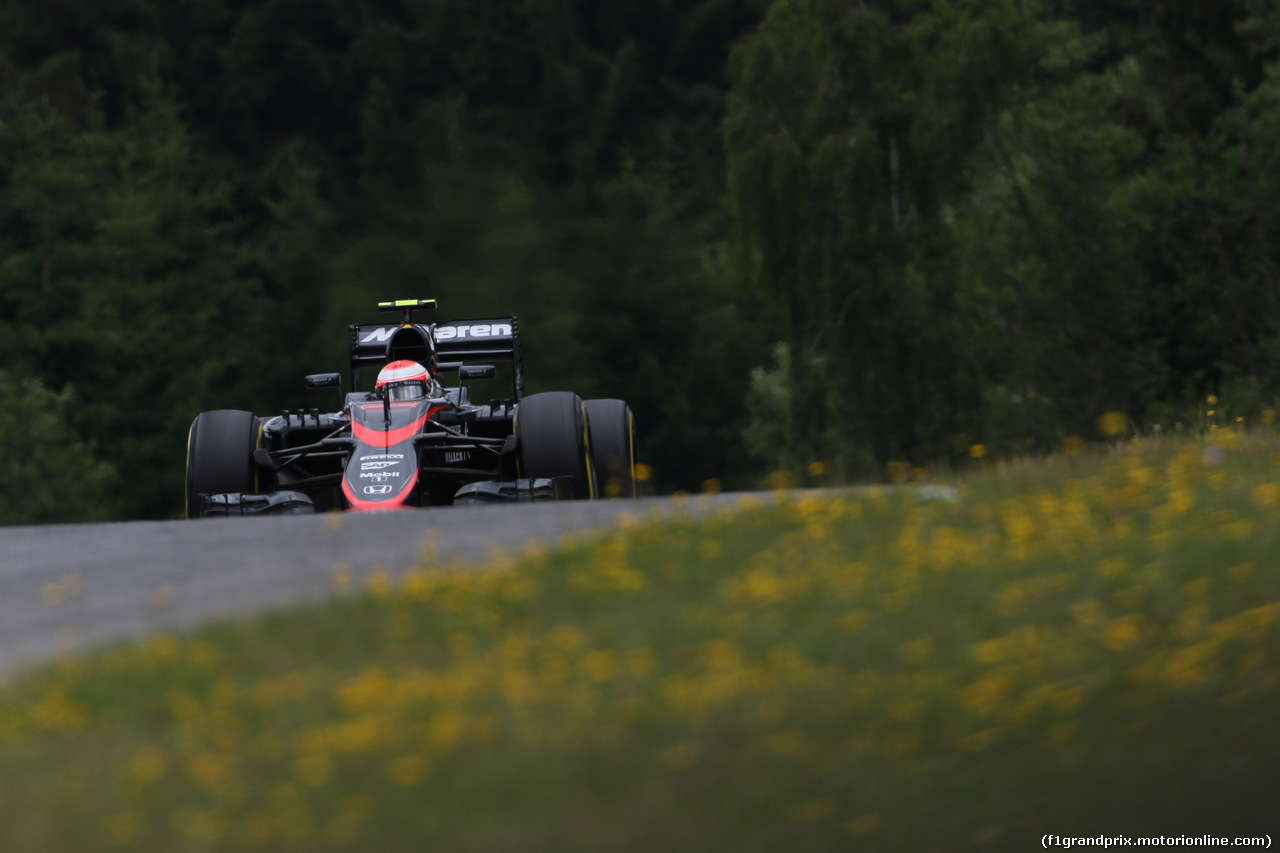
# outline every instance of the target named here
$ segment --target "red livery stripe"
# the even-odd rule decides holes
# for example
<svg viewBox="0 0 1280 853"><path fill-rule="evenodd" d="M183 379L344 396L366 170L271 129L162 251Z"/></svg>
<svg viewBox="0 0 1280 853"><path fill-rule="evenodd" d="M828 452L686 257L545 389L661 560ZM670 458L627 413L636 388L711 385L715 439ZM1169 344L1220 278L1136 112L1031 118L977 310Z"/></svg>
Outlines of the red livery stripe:
<svg viewBox="0 0 1280 853"><path fill-rule="evenodd" d="M352 431L355 438L366 445L382 448L387 448L408 440L414 435L420 432L427 421L436 413L448 407L447 405L440 405L431 408L422 416L406 426L389 431L373 430L357 422L352 421Z"/></svg>

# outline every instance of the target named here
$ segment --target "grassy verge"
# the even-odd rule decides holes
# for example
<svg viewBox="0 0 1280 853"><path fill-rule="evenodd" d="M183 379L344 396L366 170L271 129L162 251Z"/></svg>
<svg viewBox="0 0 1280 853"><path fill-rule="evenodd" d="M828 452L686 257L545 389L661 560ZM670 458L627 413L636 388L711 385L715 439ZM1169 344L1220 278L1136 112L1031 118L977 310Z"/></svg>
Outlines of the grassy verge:
<svg viewBox="0 0 1280 853"><path fill-rule="evenodd" d="M1026 850L1044 836L1274 833L1280 675L1280 437L1220 432L1210 441L1137 441L1115 451L994 467L961 482L959 503L923 502L903 492L748 503L703 520L633 520L618 532L495 558L489 571L427 569L324 605L106 651L39 671L0 692L0 850L782 850Z"/></svg>

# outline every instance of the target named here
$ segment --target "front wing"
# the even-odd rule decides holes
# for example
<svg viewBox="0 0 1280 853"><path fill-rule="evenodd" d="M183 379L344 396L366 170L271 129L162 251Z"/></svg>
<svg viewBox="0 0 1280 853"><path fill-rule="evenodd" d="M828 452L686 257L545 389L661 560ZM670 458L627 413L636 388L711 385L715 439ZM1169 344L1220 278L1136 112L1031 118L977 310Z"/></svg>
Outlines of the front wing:
<svg viewBox="0 0 1280 853"><path fill-rule="evenodd" d="M470 483L459 489L454 498L453 505L468 505L559 500L568 500L572 498L570 478L525 478L511 481L483 481ZM299 491L288 490L262 494L237 493L201 495L200 517L227 517L257 515L300 515L316 512L310 497Z"/></svg>

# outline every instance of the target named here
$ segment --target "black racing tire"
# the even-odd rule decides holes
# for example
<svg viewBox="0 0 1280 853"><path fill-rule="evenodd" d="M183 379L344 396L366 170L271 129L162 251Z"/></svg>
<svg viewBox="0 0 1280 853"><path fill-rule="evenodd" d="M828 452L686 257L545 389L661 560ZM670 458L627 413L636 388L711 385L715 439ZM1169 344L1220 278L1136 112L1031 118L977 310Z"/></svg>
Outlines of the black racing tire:
<svg viewBox="0 0 1280 853"><path fill-rule="evenodd" d="M546 392L525 397L518 403L513 428L519 441L520 477L535 478L571 477L571 495L576 499L593 499L598 495L585 407L581 399L571 392Z"/></svg>
<svg viewBox="0 0 1280 853"><path fill-rule="evenodd" d="M588 420L593 461L601 495L605 497L636 497L635 461L636 457L636 437L634 417L628 403L619 399L597 399L584 402Z"/></svg>
<svg viewBox="0 0 1280 853"><path fill-rule="evenodd" d="M260 421L253 413L239 410L215 410L199 414L191 425L188 443L186 483L186 514L189 519L199 517L201 505L199 494L252 493L257 491L257 473L253 455L259 440Z"/></svg>

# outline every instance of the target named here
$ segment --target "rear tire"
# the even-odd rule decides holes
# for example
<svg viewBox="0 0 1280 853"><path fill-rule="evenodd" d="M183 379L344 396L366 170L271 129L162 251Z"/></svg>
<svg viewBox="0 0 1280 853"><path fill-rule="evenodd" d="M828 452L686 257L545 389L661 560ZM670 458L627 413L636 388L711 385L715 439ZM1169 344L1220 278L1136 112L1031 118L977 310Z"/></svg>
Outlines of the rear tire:
<svg viewBox="0 0 1280 853"><path fill-rule="evenodd" d="M254 413L237 410L216 410L199 414L191 425L188 444L186 484L186 514L188 518L200 517L200 494L256 493L256 467L252 456L258 444L259 422Z"/></svg>
<svg viewBox="0 0 1280 853"><path fill-rule="evenodd" d="M635 427L633 414L626 402L618 399L586 400L584 404L588 418L592 455L601 495L605 497L636 497L635 461Z"/></svg>
<svg viewBox="0 0 1280 853"><path fill-rule="evenodd" d="M520 475L527 478L546 478L571 477L571 493L575 499L592 499L599 494L592 462L585 406L577 395L569 392L546 392L525 397L518 404L513 426L519 440Z"/></svg>

